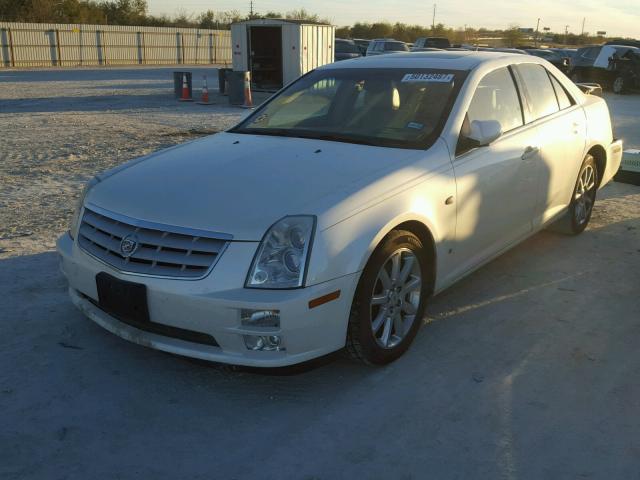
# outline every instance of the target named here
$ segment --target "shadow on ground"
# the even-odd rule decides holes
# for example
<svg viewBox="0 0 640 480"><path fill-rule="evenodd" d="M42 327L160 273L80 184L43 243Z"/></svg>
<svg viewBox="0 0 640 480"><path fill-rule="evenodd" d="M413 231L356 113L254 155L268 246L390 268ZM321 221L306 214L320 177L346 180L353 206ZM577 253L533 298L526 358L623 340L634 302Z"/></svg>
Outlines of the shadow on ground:
<svg viewBox="0 0 640 480"><path fill-rule="evenodd" d="M0 300L0 409L3 413L3 428L0 432L0 477L5 478L293 478L424 478L427 471L432 478L634 478L640 466L637 432L640 427L640 364L636 340L640 334L638 284L640 219L633 218L589 230L579 237L568 237L542 232L434 299L427 310L430 319L405 357L384 368L358 366L339 353L299 372L258 371L192 362L125 342L83 318L70 304L54 252L0 260L0 285L5 293Z"/></svg>

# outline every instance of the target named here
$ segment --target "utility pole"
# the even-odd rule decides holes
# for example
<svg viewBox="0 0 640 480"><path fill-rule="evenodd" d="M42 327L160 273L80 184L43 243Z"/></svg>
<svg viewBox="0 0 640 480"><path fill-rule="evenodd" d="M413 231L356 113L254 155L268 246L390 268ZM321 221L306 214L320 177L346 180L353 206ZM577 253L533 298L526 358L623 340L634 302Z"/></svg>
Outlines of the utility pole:
<svg viewBox="0 0 640 480"><path fill-rule="evenodd" d="M538 36L540 20L542 19L538 18L535 32L534 44L537 49L538 43Z"/></svg>
<svg viewBox="0 0 640 480"><path fill-rule="evenodd" d="M436 9L436 5L438 5L434 3L433 8L432 26L432 34L434 34L435 30L435 25Z"/></svg>
<svg viewBox="0 0 640 480"><path fill-rule="evenodd" d="M586 17L583 17L582 27L581 32L581 36L584 36L584 30Z"/></svg>
<svg viewBox="0 0 640 480"><path fill-rule="evenodd" d="M567 42L568 30L569 25L565 25L564 43L565 47L567 46Z"/></svg>
<svg viewBox="0 0 640 480"><path fill-rule="evenodd" d="M251 0L250 3L250 18L253 18L254 14L253 5L253 0Z"/></svg>

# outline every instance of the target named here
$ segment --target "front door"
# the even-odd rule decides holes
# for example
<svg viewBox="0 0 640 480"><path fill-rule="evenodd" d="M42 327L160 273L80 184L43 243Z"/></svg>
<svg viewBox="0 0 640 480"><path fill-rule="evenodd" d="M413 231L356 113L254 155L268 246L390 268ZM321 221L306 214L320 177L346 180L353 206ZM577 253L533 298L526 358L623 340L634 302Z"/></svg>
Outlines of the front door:
<svg viewBox="0 0 640 480"><path fill-rule="evenodd" d="M452 277L457 277L472 269L504 248L530 233L537 197L539 157L539 140L536 128L524 125L524 117L512 73L507 67L495 70L484 77L479 84L469 107L461 133L456 157L453 163L457 188L457 207L456 240L453 253L456 267L452 273ZM503 132L502 136L487 146L474 146L464 139L470 124L476 120L496 120L500 122Z"/></svg>

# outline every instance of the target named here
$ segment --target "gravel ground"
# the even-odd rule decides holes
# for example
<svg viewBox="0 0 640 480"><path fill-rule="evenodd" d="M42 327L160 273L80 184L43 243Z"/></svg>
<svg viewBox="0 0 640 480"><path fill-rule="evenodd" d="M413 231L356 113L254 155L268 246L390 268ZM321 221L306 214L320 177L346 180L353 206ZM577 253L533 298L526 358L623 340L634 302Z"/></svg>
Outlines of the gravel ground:
<svg viewBox="0 0 640 480"><path fill-rule="evenodd" d="M226 97L217 96L217 69L195 67L194 72L194 87L199 88L201 75L207 75L212 99L220 105L210 106L176 102L173 97L172 69L95 70L25 71L0 72L0 131L4 132L0 140L0 248L15 255L38 252L53 248L55 236L66 228L82 184L96 173L147 153L230 127L239 119L243 110L227 106Z"/></svg>
<svg viewBox="0 0 640 480"><path fill-rule="evenodd" d="M141 154L231 125L240 115L237 109L178 104L169 95L168 69L0 72L0 280L0 479L166 478L393 479L577 479L640 479L640 355L637 348L640 326L640 188L615 182L601 191L591 224L582 236L570 238L543 231L432 300L423 327L406 356L384 368L366 368L346 360L340 353L298 370L254 371L199 363L129 344L94 325L71 306L52 246L56 237L64 231L80 183L94 173ZM617 129L630 146L640 146L639 126L640 96L610 98Z"/></svg>

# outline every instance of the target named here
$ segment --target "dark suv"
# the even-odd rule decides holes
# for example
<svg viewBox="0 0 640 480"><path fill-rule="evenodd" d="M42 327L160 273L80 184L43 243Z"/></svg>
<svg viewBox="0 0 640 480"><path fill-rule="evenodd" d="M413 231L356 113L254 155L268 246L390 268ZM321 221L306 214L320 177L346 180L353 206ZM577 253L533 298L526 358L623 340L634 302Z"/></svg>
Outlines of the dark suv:
<svg viewBox="0 0 640 480"><path fill-rule="evenodd" d="M564 73L567 74L569 70L569 60L563 57L556 52L549 49L527 49L526 52L531 55L537 56L546 60L553 64L553 65Z"/></svg>
<svg viewBox="0 0 640 480"><path fill-rule="evenodd" d="M591 82L598 83L604 87L611 89L616 93L623 93L628 90L636 89L639 75L640 48L626 45L608 45L589 46L578 49L569 74L570 78L576 83L581 82Z"/></svg>
<svg viewBox="0 0 640 480"><path fill-rule="evenodd" d="M413 45L412 50L416 50L426 48L432 48L445 49L451 47L450 41L444 37L421 37L416 40Z"/></svg>
<svg viewBox="0 0 640 480"><path fill-rule="evenodd" d="M369 45L366 54L367 56L394 53L408 52L410 50L404 42L403 42L392 39L374 39Z"/></svg>
<svg viewBox="0 0 640 480"><path fill-rule="evenodd" d="M334 61L345 60L355 58L362 56L362 55L358 47L353 40L343 39L336 38L334 44L335 47L334 52Z"/></svg>

